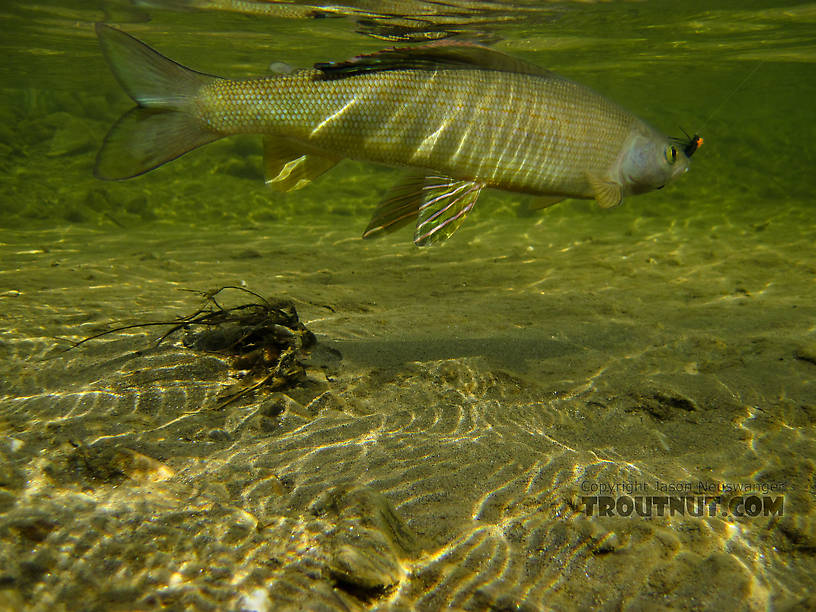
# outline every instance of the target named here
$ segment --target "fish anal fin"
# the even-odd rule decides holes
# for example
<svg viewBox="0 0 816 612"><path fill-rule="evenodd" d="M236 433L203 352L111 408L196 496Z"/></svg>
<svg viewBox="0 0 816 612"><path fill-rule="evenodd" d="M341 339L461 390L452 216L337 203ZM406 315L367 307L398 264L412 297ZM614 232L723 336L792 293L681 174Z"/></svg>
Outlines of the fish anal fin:
<svg viewBox="0 0 816 612"><path fill-rule="evenodd" d="M303 188L313 180L336 165L341 159L312 151L307 151L283 137L267 136L264 140L264 167L266 184L277 191L286 192Z"/></svg>
<svg viewBox="0 0 816 612"><path fill-rule="evenodd" d="M425 246L442 242L450 237L462 223L475 204L483 185L472 181L458 180L446 177L433 177L427 177L424 185L422 203L419 208L414 236L414 243L418 246Z"/></svg>
<svg viewBox="0 0 816 612"><path fill-rule="evenodd" d="M437 41L422 45L407 47L395 47L337 62L318 63L313 66L322 72L326 78L342 78L368 72L394 70L448 68L475 68L558 78L555 74L548 70L482 45L467 42L447 41Z"/></svg>
<svg viewBox="0 0 816 612"><path fill-rule="evenodd" d="M621 187L618 183L589 174L587 174L587 178L593 191L596 201L600 207L606 209L618 206L622 201L622 191Z"/></svg>

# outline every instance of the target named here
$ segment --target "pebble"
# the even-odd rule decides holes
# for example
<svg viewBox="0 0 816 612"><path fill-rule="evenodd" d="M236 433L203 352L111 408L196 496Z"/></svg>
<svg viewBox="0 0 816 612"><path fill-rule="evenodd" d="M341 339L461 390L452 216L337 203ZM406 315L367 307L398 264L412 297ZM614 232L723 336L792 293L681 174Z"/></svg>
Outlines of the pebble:
<svg viewBox="0 0 816 612"><path fill-rule="evenodd" d="M153 458L133 450L125 448L117 449L114 459L114 463L119 470L131 479L138 483L143 484L149 482L159 482L170 479L174 474L174 470L167 465Z"/></svg>

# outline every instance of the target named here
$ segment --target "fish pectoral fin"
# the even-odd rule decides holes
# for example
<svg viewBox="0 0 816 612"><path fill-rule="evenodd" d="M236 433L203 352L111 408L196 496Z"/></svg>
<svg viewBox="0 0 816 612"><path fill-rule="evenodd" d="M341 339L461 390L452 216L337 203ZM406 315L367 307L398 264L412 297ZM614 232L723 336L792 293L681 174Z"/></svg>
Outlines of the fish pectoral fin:
<svg viewBox="0 0 816 612"><path fill-rule="evenodd" d="M422 203L419 207L413 242L419 247L442 242L451 236L459 227L468 213L473 209L483 185L472 181L456 180L448 177L428 176L423 187Z"/></svg>
<svg viewBox="0 0 816 612"><path fill-rule="evenodd" d="M293 143L281 137L267 136L264 140L264 159L265 183L277 191L285 192L300 189L338 163L340 158L304 150Z"/></svg>
<svg viewBox="0 0 816 612"><path fill-rule="evenodd" d="M593 191L596 200L599 206L604 209L616 207L622 202L622 190L619 184L609 180L596 177L588 174L587 178Z"/></svg>

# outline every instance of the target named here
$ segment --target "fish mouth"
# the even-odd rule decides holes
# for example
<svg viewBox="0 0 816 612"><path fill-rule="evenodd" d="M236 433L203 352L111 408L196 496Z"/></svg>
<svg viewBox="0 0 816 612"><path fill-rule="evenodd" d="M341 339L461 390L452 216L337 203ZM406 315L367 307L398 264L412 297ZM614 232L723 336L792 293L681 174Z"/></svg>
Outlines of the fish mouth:
<svg viewBox="0 0 816 612"><path fill-rule="evenodd" d="M689 171L690 167L690 161L687 157L685 158L680 158L675 166L671 170L671 174L666 183L671 182L675 180L683 175Z"/></svg>

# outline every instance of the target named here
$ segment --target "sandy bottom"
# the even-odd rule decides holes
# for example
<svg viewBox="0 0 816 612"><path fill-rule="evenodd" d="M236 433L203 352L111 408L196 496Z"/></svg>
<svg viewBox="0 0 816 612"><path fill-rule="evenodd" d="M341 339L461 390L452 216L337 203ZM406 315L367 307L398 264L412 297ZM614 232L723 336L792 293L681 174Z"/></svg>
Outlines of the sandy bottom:
<svg viewBox="0 0 816 612"><path fill-rule="evenodd" d="M135 231L78 229L3 232L0 239L0 608L50 610L424 610L717 609L814 608L816 400L816 229L806 215L733 219L715 213L676 223L626 210L606 213L575 211L503 220L475 218L441 248L414 249L405 233L365 243L338 216L307 227L293 223L224 230L160 226ZM62 354L60 338L78 340L112 324L173 318L196 310L199 292L224 285L243 285L266 296L290 297L323 349L307 363L308 379L288 392L261 393L217 410L216 395L235 379L223 358L186 349L177 337L156 347L158 328L136 329L102 338ZM716 516L626 514L626 496L720 495ZM610 517L587 511L585 496L610 496L616 505ZM770 515L746 516L747 497L784 504Z"/></svg>

